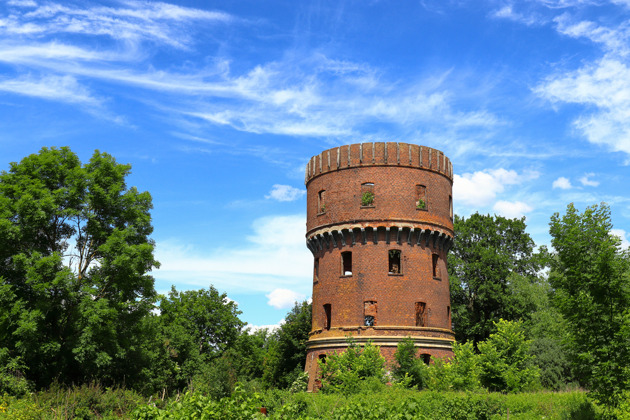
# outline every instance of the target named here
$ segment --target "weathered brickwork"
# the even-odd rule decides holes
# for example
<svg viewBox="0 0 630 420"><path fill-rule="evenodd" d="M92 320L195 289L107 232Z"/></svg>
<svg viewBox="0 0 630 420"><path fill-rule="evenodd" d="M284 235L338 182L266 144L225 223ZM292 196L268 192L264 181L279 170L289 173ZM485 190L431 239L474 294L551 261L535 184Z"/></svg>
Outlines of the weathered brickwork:
<svg viewBox="0 0 630 420"><path fill-rule="evenodd" d="M306 370L309 374L309 389L316 387L317 359L328 353L343 350L346 346L345 338L351 334L360 344L369 340L380 347L384 357L391 362L398 342L405 337L413 337L419 353L441 358L452 355L451 345L454 336L451 330L449 285L446 262L453 235L452 210L452 166L450 160L439 150L410 144L390 142L353 144L327 150L312 158L306 167L307 205L307 245L314 256L313 279L313 319L307 353Z"/></svg>

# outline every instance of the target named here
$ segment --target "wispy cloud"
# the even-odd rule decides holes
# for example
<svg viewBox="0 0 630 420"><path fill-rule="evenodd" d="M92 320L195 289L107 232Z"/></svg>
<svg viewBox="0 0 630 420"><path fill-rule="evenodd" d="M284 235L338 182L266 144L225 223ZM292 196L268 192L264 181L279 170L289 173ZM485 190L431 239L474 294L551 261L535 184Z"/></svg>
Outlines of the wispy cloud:
<svg viewBox="0 0 630 420"><path fill-rule="evenodd" d="M615 151L620 151L630 155L630 68L624 63L616 59L604 58L594 63L587 65L575 71L553 75L534 89L535 93L554 103L570 103L581 104L595 107L598 111L578 117L572 124L592 143L606 146Z"/></svg>
<svg viewBox="0 0 630 420"><path fill-rule="evenodd" d="M0 79L0 91L8 92L20 95L35 97L45 99L92 106L101 106L101 101L92 94L87 88L83 86L72 76L46 76L39 78L28 76L12 79Z"/></svg>
<svg viewBox="0 0 630 420"><path fill-rule="evenodd" d="M268 199L272 199L283 202L294 201L302 197L306 194L306 190L296 188L286 185L274 184L269 194L264 197Z"/></svg>
<svg viewBox="0 0 630 420"><path fill-rule="evenodd" d="M585 175L579 179L580 183L584 186L588 186L595 187L599 186L600 182L593 180L590 179L590 177L594 176L594 173L585 174Z"/></svg>
<svg viewBox="0 0 630 420"><path fill-rule="evenodd" d="M36 36L65 33L95 36L105 36L119 41L132 42L149 41L177 48L185 48L192 39L186 28L187 22L196 21L230 22L234 19L227 13L188 8L161 2L127 1L122 3L123 7L111 7L95 6L84 8L68 6L58 3L12 2L8 5L17 7L4 21L0 31L6 35L31 35Z"/></svg>

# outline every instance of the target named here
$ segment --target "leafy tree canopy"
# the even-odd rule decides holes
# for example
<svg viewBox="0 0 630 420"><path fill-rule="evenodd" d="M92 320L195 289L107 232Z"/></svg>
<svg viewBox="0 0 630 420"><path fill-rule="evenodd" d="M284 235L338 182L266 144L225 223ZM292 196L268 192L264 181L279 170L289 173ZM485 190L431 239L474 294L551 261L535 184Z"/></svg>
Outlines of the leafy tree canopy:
<svg viewBox="0 0 630 420"><path fill-rule="evenodd" d="M514 320L529 316L534 307L534 302L511 290L511 285L520 281L537 282L537 274L541 269L545 260L546 251L543 247L540 253L534 253L534 242L525 231L524 219L509 219L499 216L481 215L477 213L466 219L456 215L454 222L455 237L454 246L449 255L449 274L451 289L453 327L458 341L464 342L470 340L476 343L486 339L494 329L494 323L501 319Z"/></svg>
<svg viewBox="0 0 630 420"><path fill-rule="evenodd" d="M554 214L551 219L550 230L555 257L552 261L552 269L549 280L554 290L554 301L567 321L573 360L579 374L600 401L613 408L618 403L624 390L629 390L630 364L630 257L628 250L622 251L619 238L610 234L612 225L609 206L603 204L589 207L581 214L571 203L564 215Z"/></svg>
<svg viewBox="0 0 630 420"><path fill-rule="evenodd" d="M117 163L112 156L96 151L88 163L83 164L68 147L41 150L17 163L11 163L9 171L0 174L0 345L9 352L4 354L12 360L19 358L28 369L27 376L39 386L45 386L55 379L69 383L98 378L104 382L128 379L132 382L137 372L128 367L142 365L138 342L143 337L139 327L141 319L152 309L155 295L153 278L147 273L159 265L153 256L154 243L149 237L152 231L150 211L152 206L150 193L127 187L125 181L131 166Z"/></svg>

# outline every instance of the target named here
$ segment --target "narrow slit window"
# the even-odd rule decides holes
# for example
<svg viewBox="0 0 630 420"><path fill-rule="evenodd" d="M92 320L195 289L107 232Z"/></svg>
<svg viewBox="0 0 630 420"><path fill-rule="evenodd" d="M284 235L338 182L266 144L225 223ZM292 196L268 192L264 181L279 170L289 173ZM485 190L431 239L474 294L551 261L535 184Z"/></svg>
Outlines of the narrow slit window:
<svg viewBox="0 0 630 420"><path fill-rule="evenodd" d="M401 261L401 251L399 250L390 250L388 251L389 257L389 274L401 274L402 272Z"/></svg>
<svg viewBox="0 0 630 420"><path fill-rule="evenodd" d="M415 314L416 326L419 327L423 327L427 326L426 317L426 303L424 302L416 302L415 305Z"/></svg>
<svg viewBox="0 0 630 420"><path fill-rule="evenodd" d="M440 278L440 277L439 256L436 254L432 254L432 265L433 277L436 278Z"/></svg>
<svg viewBox="0 0 630 420"><path fill-rule="evenodd" d="M449 195L449 212L451 220L453 219L453 204L452 197L453 196Z"/></svg>
<svg viewBox="0 0 630 420"><path fill-rule="evenodd" d="M451 319L451 310L450 306L447 306L447 321L450 327Z"/></svg>
<svg viewBox="0 0 630 420"><path fill-rule="evenodd" d="M431 360L431 355L429 354L421 354L421 356L420 356L423 362L427 365L429 365Z"/></svg>
<svg viewBox="0 0 630 420"><path fill-rule="evenodd" d="M314 263L314 281L318 281L319 279L319 258L315 258Z"/></svg>
<svg viewBox="0 0 630 420"><path fill-rule="evenodd" d="M326 192L325 190L321 190L318 194L318 213L322 213L326 212Z"/></svg>
<svg viewBox="0 0 630 420"><path fill-rule="evenodd" d="M416 208L419 210L427 210L428 205L427 201L426 190L426 186L422 185L416 185Z"/></svg>
<svg viewBox="0 0 630 420"><path fill-rule="evenodd" d="M326 330L330 330L331 326L331 304L325 304L323 305L325 318L324 321L324 329Z"/></svg>
<svg viewBox="0 0 630 420"><path fill-rule="evenodd" d="M377 307L377 301L364 301L364 326L372 327L376 325Z"/></svg>
<svg viewBox="0 0 630 420"><path fill-rule="evenodd" d="M373 207L375 199L375 188L374 183L368 182L361 185L361 206L366 207Z"/></svg>
<svg viewBox="0 0 630 420"><path fill-rule="evenodd" d="M342 275L345 276L351 276L352 274L352 252L347 251L349 252L343 252L341 253L342 259Z"/></svg>

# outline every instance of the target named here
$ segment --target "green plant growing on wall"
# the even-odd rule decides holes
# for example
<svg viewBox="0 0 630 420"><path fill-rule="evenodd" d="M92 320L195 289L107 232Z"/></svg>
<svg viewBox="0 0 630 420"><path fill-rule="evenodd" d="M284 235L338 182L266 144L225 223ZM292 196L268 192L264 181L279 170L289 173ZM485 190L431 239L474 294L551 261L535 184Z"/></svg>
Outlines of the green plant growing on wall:
<svg viewBox="0 0 630 420"><path fill-rule="evenodd" d="M424 209L426 208L426 204L424 200L420 199L417 202L417 209Z"/></svg>
<svg viewBox="0 0 630 420"><path fill-rule="evenodd" d="M364 206L372 206L374 201L375 196L374 193L370 192L365 192L362 194L361 201L361 205Z"/></svg>

